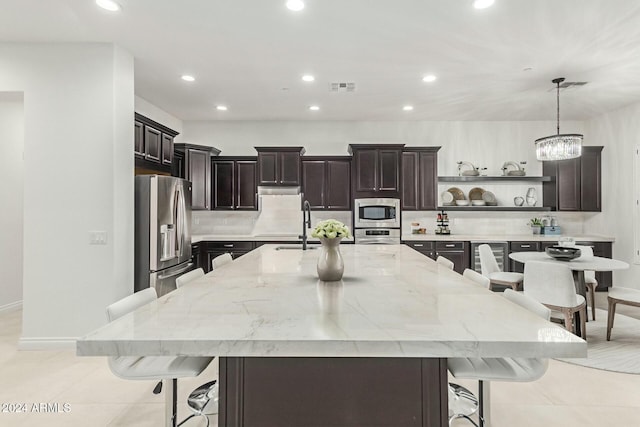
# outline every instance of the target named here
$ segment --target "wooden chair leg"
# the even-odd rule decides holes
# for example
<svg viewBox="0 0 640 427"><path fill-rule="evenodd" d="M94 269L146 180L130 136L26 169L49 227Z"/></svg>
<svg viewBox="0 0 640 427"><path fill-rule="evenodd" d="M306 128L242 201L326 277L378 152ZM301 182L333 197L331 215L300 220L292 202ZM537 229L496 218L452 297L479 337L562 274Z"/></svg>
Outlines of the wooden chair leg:
<svg viewBox="0 0 640 427"><path fill-rule="evenodd" d="M518 291L519 284L517 282L515 283L511 283L511 286L514 291Z"/></svg>
<svg viewBox="0 0 640 427"><path fill-rule="evenodd" d="M580 310L580 320L581 334L581 338L585 340L587 339L586 332L586 321L587 313L588 313L586 305Z"/></svg>
<svg viewBox="0 0 640 427"><path fill-rule="evenodd" d="M565 320L565 327L569 332L574 333L575 333L575 331L573 321L573 313L572 313L567 309L563 309L563 312Z"/></svg>
<svg viewBox="0 0 640 427"><path fill-rule="evenodd" d="M591 300L592 317L594 321L596 320L596 316L595 297L595 292L594 285L592 284L588 286L589 290L590 302Z"/></svg>
<svg viewBox="0 0 640 427"><path fill-rule="evenodd" d="M616 304L617 302L612 299L608 297L608 310L607 331L607 338L606 336L607 341L610 341L611 333L611 331L613 327L615 314Z"/></svg>

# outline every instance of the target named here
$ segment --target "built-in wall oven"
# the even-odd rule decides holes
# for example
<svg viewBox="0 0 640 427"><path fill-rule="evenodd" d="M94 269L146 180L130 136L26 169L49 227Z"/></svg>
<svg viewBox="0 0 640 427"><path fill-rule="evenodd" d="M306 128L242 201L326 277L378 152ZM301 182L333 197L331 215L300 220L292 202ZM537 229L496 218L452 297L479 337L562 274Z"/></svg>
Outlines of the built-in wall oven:
<svg viewBox="0 0 640 427"><path fill-rule="evenodd" d="M401 213L400 208L400 200L391 198L362 198L354 200L354 235L356 244L400 244Z"/></svg>

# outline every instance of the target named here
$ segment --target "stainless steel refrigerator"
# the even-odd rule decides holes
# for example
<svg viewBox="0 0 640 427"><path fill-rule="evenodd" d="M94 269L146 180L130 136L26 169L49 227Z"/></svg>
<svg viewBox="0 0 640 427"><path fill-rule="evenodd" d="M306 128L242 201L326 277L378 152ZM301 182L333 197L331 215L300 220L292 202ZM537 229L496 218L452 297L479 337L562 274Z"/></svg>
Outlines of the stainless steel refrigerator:
<svg viewBox="0 0 640 427"><path fill-rule="evenodd" d="M135 176L135 292L150 287L155 287L159 297L175 289L175 278L193 269L194 265L191 260L191 183L186 180L173 177L156 175Z"/></svg>

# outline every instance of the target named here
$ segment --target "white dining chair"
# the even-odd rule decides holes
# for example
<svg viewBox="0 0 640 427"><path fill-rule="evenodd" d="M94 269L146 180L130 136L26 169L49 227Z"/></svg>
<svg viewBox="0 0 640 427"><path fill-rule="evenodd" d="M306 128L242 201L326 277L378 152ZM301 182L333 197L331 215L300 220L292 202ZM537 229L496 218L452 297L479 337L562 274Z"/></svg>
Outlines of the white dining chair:
<svg viewBox="0 0 640 427"><path fill-rule="evenodd" d="M473 270L469 269L465 269L463 272L463 277L464 277L487 289L490 289L490 280L486 277L479 273Z"/></svg>
<svg viewBox="0 0 640 427"><path fill-rule="evenodd" d="M438 256L436 260L437 263L451 270L455 269L454 268L454 262L453 262L445 257L441 256Z"/></svg>
<svg viewBox="0 0 640 427"><path fill-rule="evenodd" d="M587 290L587 305L591 305L592 316L593 320L596 320L595 293L595 289L597 288L598 284L596 277L595 271L585 271L584 273L586 290ZM594 257L593 249L591 246L581 245L574 245L581 250L581 254L579 259L590 259Z"/></svg>
<svg viewBox="0 0 640 427"><path fill-rule="evenodd" d="M523 273L511 272L505 272L501 271L491 248L488 244L483 244L478 247L482 275L489 278L491 285L495 284L505 286L509 286L514 290L518 290L519 286L523 283L524 277Z"/></svg>
<svg viewBox="0 0 640 427"><path fill-rule="evenodd" d="M575 284L571 270L567 266L540 261L527 261L525 265L524 273L526 285L524 289L524 294L538 301L553 311L551 317L564 320L565 328L575 334L574 321L575 313L579 313L580 321L581 337L586 340L586 299L576 293Z"/></svg>
<svg viewBox="0 0 640 427"><path fill-rule="evenodd" d="M606 338L609 342L611 338L611 333L614 323L615 313L617 304L626 305L637 307L640 307L640 290L632 288L617 287L610 287L608 294L608 310L607 333Z"/></svg>
<svg viewBox="0 0 640 427"><path fill-rule="evenodd" d="M204 270L201 268L199 268L188 272L176 278L176 289L180 288L188 283L197 279L204 276Z"/></svg>
<svg viewBox="0 0 640 427"><path fill-rule="evenodd" d="M448 369L456 379L478 380L479 427L483 427L488 424L490 417L490 381L519 382L528 382L537 380L544 375L548 367L548 360L539 358L448 358ZM550 320L550 310L534 299L508 288L503 295L508 300L525 308L536 315L546 320ZM478 427L474 421L464 414L457 416L452 413L449 424L456 418L466 418ZM467 396L466 401L472 401ZM453 388L449 387L450 393Z"/></svg>
<svg viewBox="0 0 640 427"><path fill-rule="evenodd" d="M230 253L226 253L213 258L211 264L212 270L214 270L223 266L233 261L232 255Z"/></svg>
<svg viewBox="0 0 640 427"><path fill-rule="evenodd" d="M172 426L177 424L177 378L195 377L201 374L212 361L213 357L163 356L110 356L108 360L109 367L113 374L122 379L135 380L146 380L161 381L154 390L155 395L160 393L164 383L170 382L170 389L165 391L165 408L167 415L171 417ZM129 313L156 300L157 294L154 288L147 288L124 298L108 306L106 312L108 321L112 322ZM215 381L208 383L213 387Z"/></svg>

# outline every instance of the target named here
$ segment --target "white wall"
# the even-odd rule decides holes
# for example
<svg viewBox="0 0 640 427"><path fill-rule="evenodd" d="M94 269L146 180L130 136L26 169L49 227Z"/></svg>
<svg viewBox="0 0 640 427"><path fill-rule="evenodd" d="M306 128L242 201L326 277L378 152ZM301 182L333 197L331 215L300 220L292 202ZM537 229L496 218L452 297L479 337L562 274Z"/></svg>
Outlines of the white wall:
<svg viewBox="0 0 640 427"><path fill-rule="evenodd" d="M479 166L487 167L489 174L499 174L503 163L508 160L528 161L527 169L531 175L541 175L542 163L535 160L534 140L555 133L555 122L466 122L462 121L436 122L413 121L409 122L304 121L291 122L271 121L184 121L183 142L217 147L222 150L222 155L256 155L254 146L282 145L305 146L307 155L347 155L348 143L404 143L410 146L442 146L439 155L439 175L457 175L457 161L470 161ZM567 133L582 132L583 122L562 122L562 130ZM587 145L597 145L586 140Z"/></svg>
<svg viewBox="0 0 640 427"><path fill-rule="evenodd" d="M182 142L183 125L183 121L147 101L139 96L135 96L135 112L147 117L163 125L180 133L174 140L176 144Z"/></svg>
<svg viewBox="0 0 640 427"><path fill-rule="evenodd" d="M2 209L0 214L3 230L0 242L0 269L2 273L0 299L0 311L18 305L22 300L23 289L22 285L23 279L22 267L23 259L23 193L24 167L23 163L24 135L23 94L19 93L0 92L0 183L0 200L2 200Z"/></svg>
<svg viewBox="0 0 640 427"><path fill-rule="evenodd" d="M105 323L104 306L133 291L133 159L132 155L134 98L133 85L133 57L112 44L42 44L0 43L0 91L24 91L24 298L22 348L29 348L58 343L84 334ZM108 244L104 246L89 246L89 230L105 230L108 234Z"/></svg>
<svg viewBox="0 0 640 427"><path fill-rule="evenodd" d="M605 147L602 153L602 197L603 209L601 215L595 215L586 221L585 228L601 234L613 235L616 239L613 249L614 258L628 262L632 267L628 270L614 273L614 285L636 288L640 289L638 278L640 274L640 265L633 264L634 256L634 233L640 225L634 222L635 201L633 167L636 146L640 144L640 104L636 104L604 115L585 122L585 137Z"/></svg>

